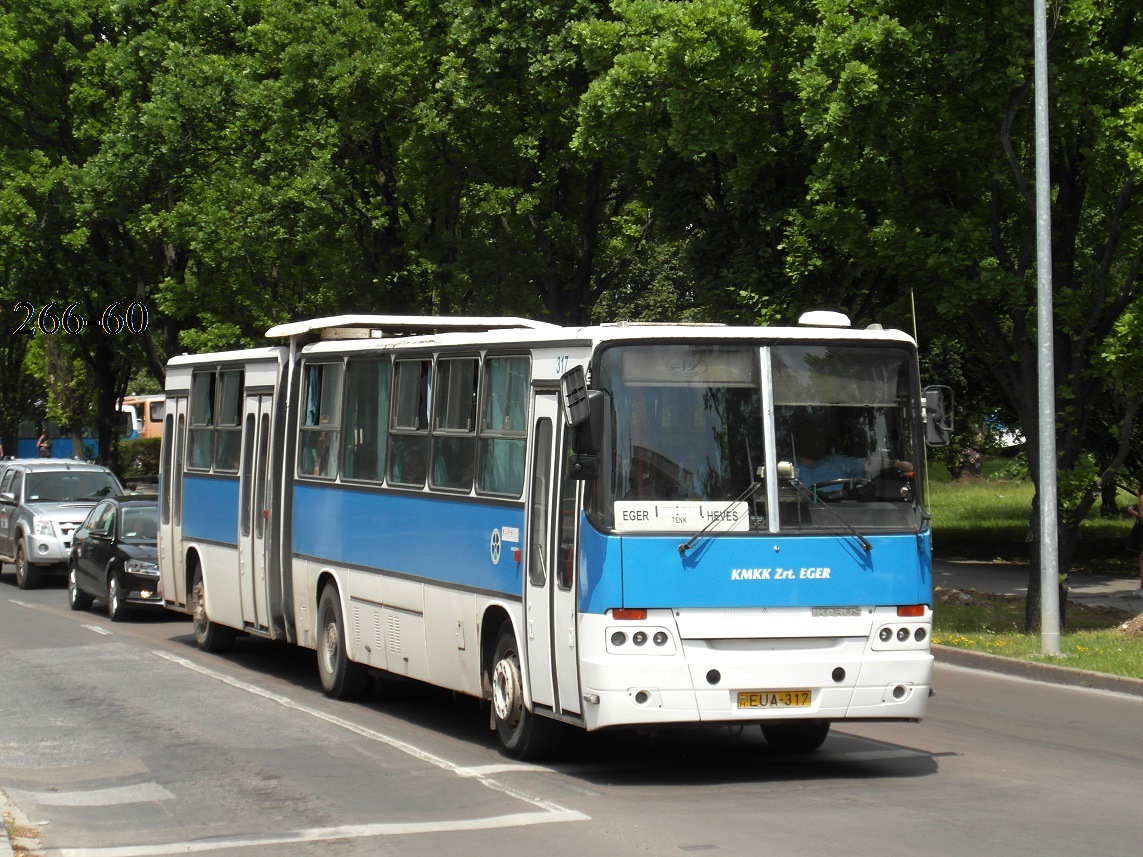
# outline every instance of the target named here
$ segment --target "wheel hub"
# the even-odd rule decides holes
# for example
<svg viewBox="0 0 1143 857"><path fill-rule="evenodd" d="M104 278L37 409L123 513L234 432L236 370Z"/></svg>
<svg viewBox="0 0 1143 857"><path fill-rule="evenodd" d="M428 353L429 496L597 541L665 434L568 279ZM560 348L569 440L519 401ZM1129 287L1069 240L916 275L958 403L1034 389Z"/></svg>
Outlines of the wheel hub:
<svg viewBox="0 0 1143 857"><path fill-rule="evenodd" d="M520 692L520 684L518 671L513 661L506 659L501 659L494 668L492 685L493 691L493 703L496 716L502 721L513 725L518 719L518 713L522 703Z"/></svg>

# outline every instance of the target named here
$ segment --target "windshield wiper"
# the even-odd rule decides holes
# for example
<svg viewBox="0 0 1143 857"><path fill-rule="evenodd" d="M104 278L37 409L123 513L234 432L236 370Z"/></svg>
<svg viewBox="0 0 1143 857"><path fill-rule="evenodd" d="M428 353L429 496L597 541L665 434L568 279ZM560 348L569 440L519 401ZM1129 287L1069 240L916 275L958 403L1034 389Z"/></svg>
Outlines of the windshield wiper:
<svg viewBox="0 0 1143 857"><path fill-rule="evenodd" d="M866 552L871 552L873 545L860 533L837 511L827 503L822 500L817 493L811 490L795 476L787 479L798 493L808 499L811 504L827 510L832 514L847 532L857 539Z"/></svg>
<svg viewBox="0 0 1143 857"><path fill-rule="evenodd" d="M722 519L718 517L712 517L711 521L701 530L686 542L678 546L679 555L685 555L694 545L699 540L717 523ZM746 490L730 503L735 504L741 502L753 493L760 486L759 482L753 481Z"/></svg>

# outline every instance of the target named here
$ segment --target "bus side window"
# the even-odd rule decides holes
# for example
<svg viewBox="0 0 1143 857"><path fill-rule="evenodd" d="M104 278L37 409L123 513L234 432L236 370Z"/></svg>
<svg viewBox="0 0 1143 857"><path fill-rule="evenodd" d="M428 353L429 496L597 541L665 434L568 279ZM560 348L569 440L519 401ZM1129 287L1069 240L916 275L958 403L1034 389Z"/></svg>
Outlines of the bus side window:
<svg viewBox="0 0 1143 857"><path fill-rule="evenodd" d="M395 484L418 487L424 485L427 470L428 434L428 405L431 389L431 359L417 360L400 360L395 363L394 398L390 429L388 480Z"/></svg>
<svg viewBox="0 0 1143 857"><path fill-rule="evenodd" d="M438 360L432 449L433 465L429 475L432 487L468 491L472 489L475 463L476 405L478 373L478 360L474 358Z"/></svg>
<svg viewBox="0 0 1143 857"><path fill-rule="evenodd" d="M299 445L299 474L331 478L336 476L338 460L337 450L339 434L342 365L338 363L306 364L301 433Z"/></svg>
<svg viewBox="0 0 1143 857"><path fill-rule="evenodd" d="M216 372L212 371L195 372L193 376L190 399L190 420L187 468L207 470L211 467L212 456Z"/></svg>
<svg viewBox="0 0 1143 857"><path fill-rule="evenodd" d="M478 478L477 489L480 493L519 496L523 488L529 399L530 361L527 356L489 357L485 360L483 391L484 399L479 428L478 449Z"/></svg>
<svg viewBox="0 0 1143 857"><path fill-rule="evenodd" d="M386 459L388 448L388 422L391 367L387 358L349 361L346 368L346 399L344 427L344 458L342 472L346 479L378 481L382 478L381 465Z"/></svg>
<svg viewBox="0 0 1143 857"><path fill-rule="evenodd" d="M214 462L215 469L219 471L234 472L238 470L241 453L241 423L244 372L240 370L219 372L218 401L216 412Z"/></svg>

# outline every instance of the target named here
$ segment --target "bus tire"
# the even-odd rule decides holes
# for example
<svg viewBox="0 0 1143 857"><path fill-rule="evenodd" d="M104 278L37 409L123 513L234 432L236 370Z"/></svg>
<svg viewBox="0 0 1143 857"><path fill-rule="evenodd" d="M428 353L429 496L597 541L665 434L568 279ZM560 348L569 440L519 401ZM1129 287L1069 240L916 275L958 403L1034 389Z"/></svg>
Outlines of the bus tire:
<svg viewBox="0 0 1143 857"><path fill-rule="evenodd" d="M41 576L40 570L28 561L22 535L17 539L15 555L16 579L18 588L23 590L39 588Z"/></svg>
<svg viewBox="0 0 1143 857"><path fill-rule="evenodd" d="M371 682L369 668L359 663L351 661L347 653L343 618L339 594L336 586L330 585L323 590L319 603L318 612L317 661L319 674L324 692L329 697L341 700L355 700L363 698L368 692Z"/></svg>
<svg viewBox="0 0 1143 857"><path fill-rule="evenodd" d="M529 710L524 702L521 669L518 647L511 626L506 623L500 631L492 664L491 686L492 690L492 715L495 731L506 755L519 760L535 760L554 754L560 742L562 727L558 721L542 717Z"/></svg>
<svg viewBox="0 0 1143 857"><path fill-rule="evenodd" d="M803 754L816 751L825 741L830 729L830 721L808 720L761 725L761 731L772 750L780 754L791 755Z"/></svg>
<svg viewBox="0 0 1143 857"><path fill-rule="evenodd" d="M198 647L203 651L215 653L228 651L232 648L237 635L235 630L211 621L206 612L205 589L201 568L196 567L194 573L191 594L192 616L195 640Z"/></svg>

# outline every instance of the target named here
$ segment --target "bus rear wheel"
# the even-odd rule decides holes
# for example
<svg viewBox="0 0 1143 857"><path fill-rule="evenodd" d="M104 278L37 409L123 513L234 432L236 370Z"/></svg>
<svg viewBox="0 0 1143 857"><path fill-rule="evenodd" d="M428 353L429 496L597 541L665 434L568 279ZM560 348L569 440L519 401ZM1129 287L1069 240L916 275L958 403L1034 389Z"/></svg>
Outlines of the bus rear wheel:
<svg viewBox="0 0 1143 857"><path fill-rule="evenodd" d="M555 752L560 742L562 727L557 721L539 716L529 710L525 704L518 647L510 626L505 625L499 636L493 661L491 678L493 723L499 740L506 754L515 759L524 760L539 759Z"/></svg>
<svg viewBox="0 0 1143 857"><path fill-rule="evenodd" d="M341 700L354 700L363 698L370 688L370 671L364 665L351 661L346 650L344 624L338 589L331 584L323 590L319 603L318 614L317 665L323 689L327 696Z"/></svg>
<svg viewBox="0 0 1143 857"><path fill-rule="evenodd" d="M796 755L816 751L825 741L830 729L830 721L808 720L761 725L761 730L771 749L780 754Z"/></svg>
<svg viewBox="0 0 1143 857"><path fill-rule="evenodd" d="M237 635L235 630L211 621L207 615L205 597L205 588L201 568L196 568L194 572L191 595L192 614L194 633L197 646L205 652L225 652L232 648Z"/></svg>

